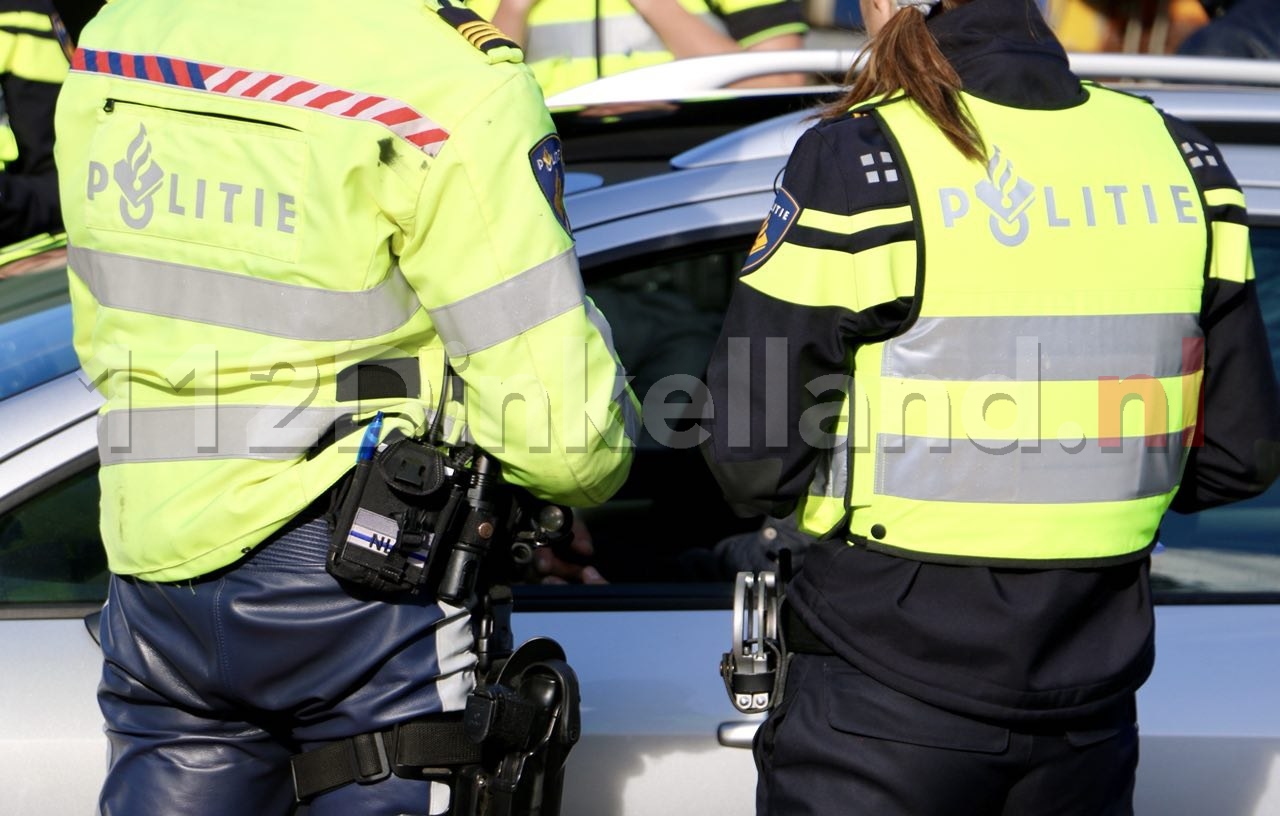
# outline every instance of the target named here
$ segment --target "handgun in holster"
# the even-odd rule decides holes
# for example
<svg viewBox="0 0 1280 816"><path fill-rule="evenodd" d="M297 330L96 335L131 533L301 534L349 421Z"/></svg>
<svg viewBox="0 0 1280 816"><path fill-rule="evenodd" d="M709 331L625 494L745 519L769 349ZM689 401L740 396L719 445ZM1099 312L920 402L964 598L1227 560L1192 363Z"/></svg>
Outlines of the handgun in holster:
<svg viewBox="0 0 1280 816"><path fill-rule="evenodd" d="M559 813L567 755L581 735L579 683L559 644L549 638L535 638L525 643L504 661L492 681L479 686L468 698L463 721L468 739L483 746L484 762L462 769L455 784L451 816L554 816Z"/></svg>

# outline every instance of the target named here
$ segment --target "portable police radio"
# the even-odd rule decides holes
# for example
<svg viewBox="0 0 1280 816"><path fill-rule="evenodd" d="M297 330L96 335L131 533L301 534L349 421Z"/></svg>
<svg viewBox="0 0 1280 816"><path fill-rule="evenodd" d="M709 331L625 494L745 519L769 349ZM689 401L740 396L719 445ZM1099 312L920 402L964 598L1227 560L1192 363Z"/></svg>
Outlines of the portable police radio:
<svg viewBox="0 0 1280 816"><path fill-rule="evenodd" d="M499 463L474 445L450 446L436 442L445 407L444 388L436 416L424 439L396 434L380 445L381 413L368 425L352 475L340 497L325 568L335 577L380 594L419 592L430 585L436 599L459 605L472 596L489 553L497 546L509 564L528 564L536 547L558 545L572 536L572 514L568 508L539 501L503 480Z"/></svg>

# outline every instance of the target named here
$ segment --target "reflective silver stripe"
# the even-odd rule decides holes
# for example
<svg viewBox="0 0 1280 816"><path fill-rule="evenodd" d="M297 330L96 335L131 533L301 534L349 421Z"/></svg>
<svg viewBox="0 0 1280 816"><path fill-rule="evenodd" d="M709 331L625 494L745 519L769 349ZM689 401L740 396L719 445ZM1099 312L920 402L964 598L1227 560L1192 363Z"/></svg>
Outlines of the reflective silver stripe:
<svg viewBox="0 0 1280 816"><path fill-rule="evenodd" d="M350 407L299 408L282 405L204 405L164 408L118 409L101 414L98 426L98 448L102 465L147 462L225 459L287 460L297 458L317 443L333 423L350 412ZM447 416L444 425L447 434L453 419ZM428 423L435 412L428 410Z"/></svg>
<svg viewBox="0 0 1280 816"><path fill-rule="evenodd" d="M1121 447L1104 447L1095 439L1073 445L1046 439L1037 450L1020 450L1014 442L955 440L879 435L876 493L916 500L986 503L1051 504L1120 501L1162 495L1178 486L1184 458L1183 435L1180 430L1165 437L1125 438Z"/></svg>
<svg viewBox="0 0 1280 816"><path fill-rule="evenodd" d="M838 441L835 447L822 453L822 458L808 490L809 495L830 498L844 498L848 491L848 453L847 449L848 439L844 436L837 436Z"/></svg>
<svg viewBox="0 0 1280 816"><path fill-rule="evenodd" d="M350 408L301 409L289 406L229 405L206 405L169 408L150 408L108 411L101 416L98 431L100 457L103 465L140 462L233 458L271 460L285 460L295 458L316 443L330 425Z"/></svg>
<svg viewBox="0 0 1280 816"><path fill-rule="evenodd" d="M551 23L540 23L529 28L526 61L530 63L546 59L594 59L596 36L595 19ZM669 49L652 28L637 14L624 16L606 17L601 20L602 54L629 56L634 53L666 53ZM719 18L709 13L701 13L697 17L722 33L726 33L726 28Z"/></svg>
<svg viewBox="0 0 1280 816"><path fill-rule="evenodd" d="M1196 314L1145 314L1135 315L979 317L922 317L907 333L888 342L884 353L883 376L971 381L989 377L1046 381L1090 380L1105 376L1127 377L1137 375L1168 377L1184 374L1181 343L1202 337Z"/></svg>
<svg viewBox="0 0 1280 816"><path fill-rule="evenodd" d="M571 249L510 279L447 306L428 310L430 317L451 356L458 357L497 345L581 305L584 299L584 292L575 251Z"/></svg>
<svg viewBox="0 0 1280 816"><path fill-rule="evenodd" d="M260 334L300 340L339 341L376 337L393 331L408 321L420 308L418 298L398 268L393 268L387 280L371 289L349 292L292 285L209 269L81 248L68 247L69 265L103 306L251 331Z"/></svg>
<svg viewBox="0 0 1280 816"><path fill-rule="evenodd" d="M620 410L624 423L624 433L634 448L637 443L641 426L641 420L635 405L627 393L627 377L626 372L618 357L614 345L611 328L602 312L595 306L594 302L586 300L586 311L588 318L603 338L610 355L616 362L614 379L613 400Z"/></svg>

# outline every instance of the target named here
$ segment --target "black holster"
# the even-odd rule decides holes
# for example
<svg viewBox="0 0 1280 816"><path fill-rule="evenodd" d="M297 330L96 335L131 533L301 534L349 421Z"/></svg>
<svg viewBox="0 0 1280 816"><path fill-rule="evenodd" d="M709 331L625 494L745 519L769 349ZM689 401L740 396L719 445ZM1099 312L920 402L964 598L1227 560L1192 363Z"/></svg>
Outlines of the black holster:
<svg viewBox="0 0 1280 816"><path fill-rule="evenodd" d="M296 797L301 803L348 783L374 784L394 774L403 778L429 779L452 784L451 816L555 816L559 814L567 755L580 736L580 698L577 678L558 643L548 638L531 639L500 663L491 681L480 685L469 695L464 712L435 715L397 725L393 728L340 740L294 756L291 761Z"/></svg>
<svg viewBox="0 0 1280 816"><path fill-rule="evenodd" d="M536 638L523 644L502 666L493 682L477 688L468 699L464 720L467 736L484 747L485 760L480 764L463 769L455 786L452 816L556 816L560 811L565 763L569 752L580 737L580 696L577 678L556 641L546 638Z"/></svg>

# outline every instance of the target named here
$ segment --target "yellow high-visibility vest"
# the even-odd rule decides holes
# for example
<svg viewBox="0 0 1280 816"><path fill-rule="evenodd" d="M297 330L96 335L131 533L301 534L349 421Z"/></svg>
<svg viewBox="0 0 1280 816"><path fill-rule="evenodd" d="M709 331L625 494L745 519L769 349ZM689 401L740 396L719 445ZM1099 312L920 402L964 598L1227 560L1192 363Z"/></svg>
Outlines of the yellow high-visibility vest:
<svg viewBox="0 0 1280 816"><path fill-rule="evenodd" d="M986 166L963 158L913 102L901 97L871 109L897 146L913 191L911 211L918 237L858 254L850 274L805 282L823 290L797 294L776 261L743 281L776 296L808 303L874 304L914 296L917 312L899 336L859 347L838 433L846 445L829 456L801 510L805 530L821 535L847 519L851 540L886 552L938 561L1036 565L1097 563L1133 557L1148 549L1179 482L1197 420L1203 361L1199 316L1205 276L1252 276L1246 227L1206 218L1205 207L1244 204L1238 189L1199 190L1188 167L1200 146L1175 144L1158 110L1142 100L1091 86L1087 103L1067 110L1016 110L964 95L989 151ZM820 213L800 212L797 223L826 229Z"/></svg>

